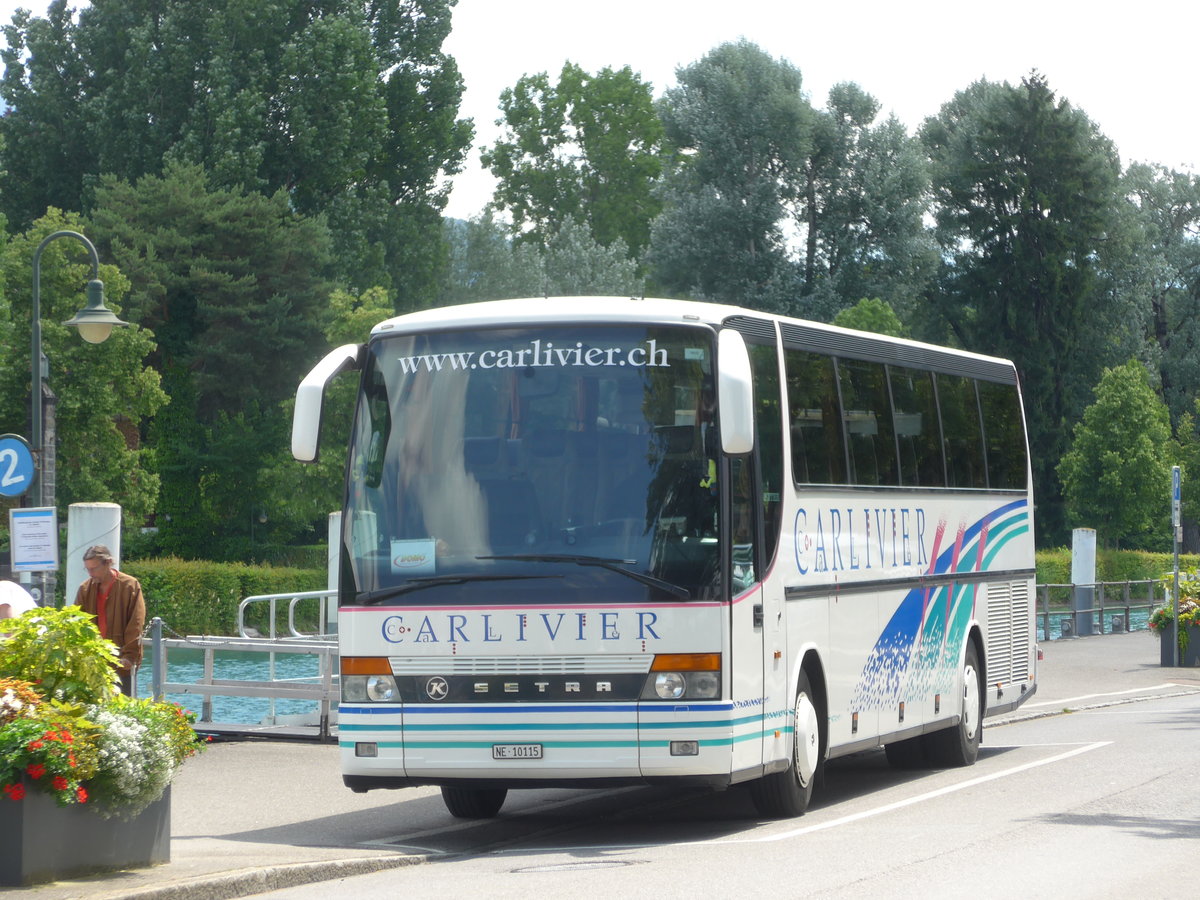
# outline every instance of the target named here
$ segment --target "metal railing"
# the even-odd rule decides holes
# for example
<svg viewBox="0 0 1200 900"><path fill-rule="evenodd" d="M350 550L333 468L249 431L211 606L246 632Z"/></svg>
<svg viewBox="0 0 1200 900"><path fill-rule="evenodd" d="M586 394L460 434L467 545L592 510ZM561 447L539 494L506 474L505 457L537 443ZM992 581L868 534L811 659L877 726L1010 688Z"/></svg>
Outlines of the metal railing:
<svg viewBox="0 0 1200 900"><path fill-rule="evenodd" d="M329 601L336 597L336 590L312 591L248 596L239 603L237 620L239 635L244 638L256 638L262 635L246 623L247 610L260 605L268 606L269 626L268 638L277 639L278 604L283 601L287 601L288 618L288 629L291 637L301 639L311 639L332 638L326 628L330 620L329 613ZM314 632L299 630L296 621L296 609L304 601L317 599L318 617L318 629Z"/></svg>
<svg viewBox="0 0 1200 900"><path fill-rule="evenodd" d="M160 618L153 619L149 630L152 644L152 690L155 698L161 699L167 694L196 694L202 697L199 723L213 723L212 697L219 696L264 698L268 700L267 724L276 723L276 700L313 700L318 704L317 723L318 736L323 740L330 739L333 715L340 693L337 676L338 664L338 646L336 636L327 631L329 600L335 595L335 591L313 591L285 594L251 596L240 602L238 613L239 637L181 636L163 637L164 624ZM267 679L224 679L215 677L215 655L218 650L264 654L267 661ZM197 682L167 682L168 651L172 649L189 649L203 651L203 673ZM317 656L318 672L316 679L278 679L275 659L280 653ZM318 600L318 630L313 632L300 631L296 621L296 608L302 601ZM267 605L270 623L267 637L256 633L246 624L246 610L258 604ZM276 625L280 603L287 601L289 635L279 637Z"/></svg>
<svg viewBox="0 0 1200 900"><path fill-rule="evenodd" d="M1153 609L1168 602L1169 598L1160 580L1135 580L1119 582L1099 582L1084 584L1038 584L1037 630L1041 640L1050 641L1055 630L1062 637L1093 633L1104 634L1143 629ZM1093 592L1094 600L1089 605L1076 607L1076 597L1081 593Z"/></svg>

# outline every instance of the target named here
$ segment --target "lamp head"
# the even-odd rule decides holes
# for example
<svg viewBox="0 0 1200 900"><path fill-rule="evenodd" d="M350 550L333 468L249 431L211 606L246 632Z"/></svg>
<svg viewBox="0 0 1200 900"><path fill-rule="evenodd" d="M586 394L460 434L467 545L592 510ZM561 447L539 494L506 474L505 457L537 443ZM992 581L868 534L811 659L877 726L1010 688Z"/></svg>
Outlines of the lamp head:
<svg viewBox="0 0 1200 900"><path fill-rule="evenodd" d="M121 320L105 305L103 291L103 282L98 279L92 279L87 286L87 305L71 319L66 321L66 325L77 327L83 340L96 344L104 342L110 335L113 327L126 327L130 324Z"/></svg>

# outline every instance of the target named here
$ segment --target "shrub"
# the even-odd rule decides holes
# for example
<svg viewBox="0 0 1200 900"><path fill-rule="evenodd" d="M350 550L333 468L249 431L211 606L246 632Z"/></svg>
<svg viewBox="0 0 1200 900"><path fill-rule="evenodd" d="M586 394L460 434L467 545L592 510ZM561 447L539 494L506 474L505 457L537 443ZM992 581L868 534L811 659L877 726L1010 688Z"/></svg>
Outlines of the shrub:
<svg viewBox="0 0 1200 900"><path fill-rule="evenodd" d="M146 601L147 621L158 616L179 634L233 635L237 633L237 611L240 601L248 596L299 591L319 590L325 587L327 577L324 571L184 560L176 558L161 558L130 563L125 570L141 582ZM266 632L266 609L254 613L250 623ZM286 609L281 615L282 627L286 627Z"/></svg>

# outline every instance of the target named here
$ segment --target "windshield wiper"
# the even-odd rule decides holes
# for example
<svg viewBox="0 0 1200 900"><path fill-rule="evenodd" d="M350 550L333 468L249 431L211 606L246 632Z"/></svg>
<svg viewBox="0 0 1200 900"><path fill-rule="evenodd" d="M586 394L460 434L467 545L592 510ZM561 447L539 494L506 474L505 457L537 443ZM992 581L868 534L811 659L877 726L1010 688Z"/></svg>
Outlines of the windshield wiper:
<svg viewBox="0 0 1200 900"><path fill-rule="evenodd" d="M556 575L499 574L457 574L453 575L423 576L410 579L407 583L360 594L357 599L358 605L373 605L398 596L421 589L442 585L461 584L473 582L557 578L563 577Z"/></svg>
<svg viewBox="0 0 1200 900"><path fill-rule="evenodd" d="M558 562L597 567L623 575L648 586L659 589L683 600L691 600L691 592L685 588L654 576L619 567L636 564L636 560L567 554L509 554L511 555L477 556L479 560L521 561L530 562Z"/></svg>

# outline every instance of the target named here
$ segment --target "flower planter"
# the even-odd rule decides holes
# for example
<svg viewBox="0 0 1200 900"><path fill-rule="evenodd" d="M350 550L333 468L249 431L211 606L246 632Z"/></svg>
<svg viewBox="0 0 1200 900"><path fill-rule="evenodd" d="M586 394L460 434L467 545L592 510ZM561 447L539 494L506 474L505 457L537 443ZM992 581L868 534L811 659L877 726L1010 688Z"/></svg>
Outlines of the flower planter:
<svg viewBox="0 0 1200 900"><path fill-rule="evenodd" d="M1158 632L1160 640L1160 667L1173 667L1175 663L1173 639L1173 629L1169 628L1164 628Z"/></svg>
<svg viewBox="0 0 1200 900"><path fill-rule="evenodd" d="M15 802L3 797L0 802L0 885L9 886L27 885L107 871L140 867L170 862L170 789L157 801L131 820L116 818L106 819L84 805L58 806L50 796L27 784L24 799Z"/></svg>
<svg viewBox="0 0 1200 900"><path fill-rule="evenodd" d="M1200 626L1192 625L1187 625L1187 645L1185 650L1181 651L1179 665L1183 667L1200 667ZM1174 660L1172 641L1174 634L1173 628L1167 627L1159 631L1160 641L1160 665L1164 667L1171 667L1175 665Z"/></svg>

